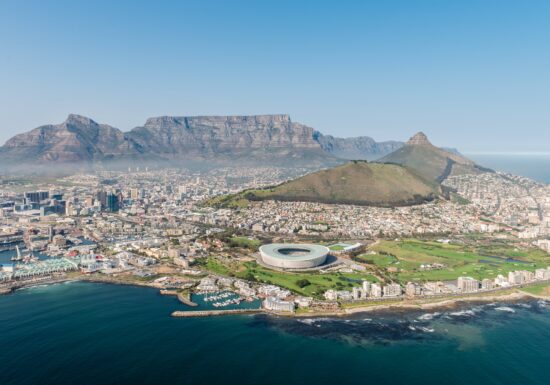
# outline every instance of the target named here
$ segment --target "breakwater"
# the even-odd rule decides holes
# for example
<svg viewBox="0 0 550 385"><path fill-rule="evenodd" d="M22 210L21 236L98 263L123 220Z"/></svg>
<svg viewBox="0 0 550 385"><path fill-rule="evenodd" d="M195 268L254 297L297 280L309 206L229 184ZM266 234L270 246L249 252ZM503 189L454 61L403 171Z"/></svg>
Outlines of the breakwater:
<svg viewBox="0 0 550 385"><path fill-rule="evenodd" d="M171 316L174 317L188 318L191 317L204 317L225 315L246 314L256 314L264 312L260 309L230 309L226 310L213 310L191 311L176 311L172 312Z"/></svg>
<svg viewBox="0 0 550 385"><path fill-rule="evenodd" d="M198 304L193 302L190 298L190 295L188 294L182 293L178 293L177 296L178 300L182 303L188 306L194 307L198 306Z"/></svg>

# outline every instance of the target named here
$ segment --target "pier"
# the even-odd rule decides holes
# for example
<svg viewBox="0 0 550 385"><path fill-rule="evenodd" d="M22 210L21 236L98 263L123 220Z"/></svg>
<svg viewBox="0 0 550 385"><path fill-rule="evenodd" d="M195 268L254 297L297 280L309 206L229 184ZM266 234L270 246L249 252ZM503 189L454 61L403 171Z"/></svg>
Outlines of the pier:
<svg viewBox="0 0 550 385"><path fill-rule="evenodd" d="M170 315L173 317L189 318L196 317L201 317L218 316L225 315L248 314L257 314L265 312L261 309L230 309L228 310L213 310L191 311L175 311Z"/></svg>
<svg viewBox="0 0 550 385"><path fill-rule="evenodd" d="M178 294L177 290L175 290L161 289L160 292L161 295L170 296L177 296Z"/></svg>
<svg viewBox="0 0 550 385"><path fill-rule="evenodd" d="M199 305L197 304L192 301L191 302L190 295L188 294L182 293L178 293L177 296L178 300L182 303L188 306L195 307Z"/></svg>

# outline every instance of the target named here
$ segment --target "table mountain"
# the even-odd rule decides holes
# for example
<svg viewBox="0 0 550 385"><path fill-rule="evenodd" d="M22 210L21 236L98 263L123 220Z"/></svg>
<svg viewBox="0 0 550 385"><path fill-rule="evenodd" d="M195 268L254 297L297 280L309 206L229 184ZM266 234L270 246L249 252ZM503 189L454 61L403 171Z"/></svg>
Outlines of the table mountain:
<svg viewBox="0 0 550 385"><path fill-rule="evenodd" d="M317 139L321 146L325 151L343 159L366 160L373 160L379 158L396 150L403 146L403 142L393 141L377 142L370 137L365 136L348 138L339 138L328 135L320 135Z"/></svg>
<svg viewBox="0 0 550 385"><path fill-rule="evenodd" d="M277 164L323 166L340 163L346 159L373 159L384 155L403 145L399 142L376 142L370 137L348 138L337 138L325 135L308 126L291 121L289 115L232 116L158 117L148 119L144 125L125 132L105 124L99 124L91 119L71 113L64 123L53 125L45 125L15 136L6 142L0 149L0 161L13 163L30 162L56 162L71 163L134 159L150 159L171 161L188 160L216 162L250 162L256 164Z"/></svg>

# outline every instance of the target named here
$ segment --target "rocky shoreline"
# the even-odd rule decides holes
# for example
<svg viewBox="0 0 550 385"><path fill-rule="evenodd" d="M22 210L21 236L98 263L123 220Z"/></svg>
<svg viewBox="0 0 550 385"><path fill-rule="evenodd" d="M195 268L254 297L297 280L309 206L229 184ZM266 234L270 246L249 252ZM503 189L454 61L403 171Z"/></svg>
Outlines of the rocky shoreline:
<svg viewBox="0 0 550 385"><path fill-rule="evenodd" d="M339 309L334 311L320 311L312 310L300 311L296 313L287 313L267 311L258 308L258 312L280 316L295 318L310 317L344 317L361 313L367 313L381 311L410 311L448 309L456 308L465 305L492 302L515 302L535 299L550 300L550 296L538 295L515 289L513 291L505 294L497 295L493 294L489 295L475 295L452 298L440 298L436 301L408 300L397 302L391 302L382 304L370 305ZM47 281L33 282L10 288L0 288L0 294L8 294L20 289L40 285L48 285L66 282L84 282L134 286L139 287L147 287L160 290L161 294L165 294L163 288L153 283L145 282L128 281L111 277L107 278L103 278L88 276L83 276L79 277L66 277L54 278ZM180 300L180 295L176 295Z"/></svg>

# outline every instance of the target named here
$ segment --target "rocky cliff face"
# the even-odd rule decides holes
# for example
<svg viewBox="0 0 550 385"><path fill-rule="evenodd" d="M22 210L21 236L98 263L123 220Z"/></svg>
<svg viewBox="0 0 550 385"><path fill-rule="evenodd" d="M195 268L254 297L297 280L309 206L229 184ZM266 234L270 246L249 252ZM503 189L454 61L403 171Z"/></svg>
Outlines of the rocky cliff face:
<svg viewBox="0 0 550 385"><path fill-rule="evenodd" d="M455 152L450 152L432 145L424 133L420 132L409 139L403 147L393 152L378 160L377 162L399 164L413 170L419 175L427 180L439 183L443 182L446 178L453 175L476 174L483 172L493 171L479 166L469 159Z"/></svg>
<svg viewBox="0 0 550 385"><path fill-rule="evenodd" d="M78 115L69 115L65 122L57 125L44 125L24 134L16 135L0 148L0 159L15 162L33 161L54 162L89 162L109 160L148 158L162 160L248 160L252 162L272 164L282 163L301 165L312 162L318 165L336 164L343 159L375 159L403 146L401 142L387 142L377 143L370 137L340 138L324 135L312 128L292 121L288 115L227 116L157 117L148 119L144 125L125 133L118 129Z"/></svg>
<svg viewBox="0 0 550 385"><path fill-rule="evenodd" d="M319 135L318 141L324 150L340 158L354 160L373 160L384 156L394 151L403 146L403 142L393 141L377 142L373 139L365 136L352 138L338 138L328 135Z"/></svg>
<svg viewBox="0 0 550 385"><path fill-rule="evenodd" d="M262 115L258 116L209 116L187 117L161 117L148 119L144 126L135 128L127 135L145 149L159 153L170 155L202 155L221 154L269 148L274 149L319 149L319 145L314 139L314 129L298 123L291 122L289 115Z"/></svg>
<svg viewBox="0 0 550 385"><path fill-rule="evenodd" d="M432 145L425 134L422 132L418 132L409 139L406 143L406 145L421 145L430 146Z"/></svg>
<svg viewBox="0 0 550 385"><path fill-rule="evenodd" d="M30 161L36 160L45 161L71 162L90 161L123 156L130 154L139 153L133 143L119 130L113 127L98 123L86 117L71 114L63 123L56 125L47 125L36 128L29 132L17 135L6 142L1 153L4 158L10 158L15 160Z"/></svg>

